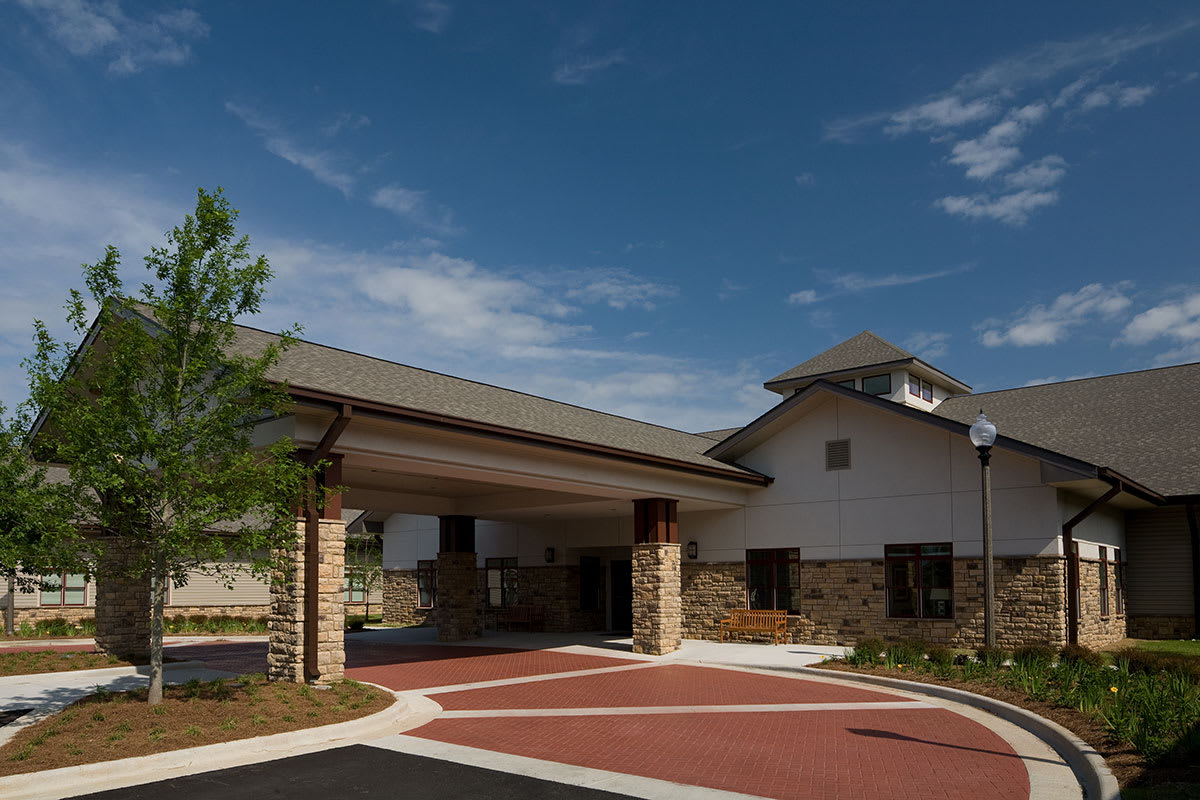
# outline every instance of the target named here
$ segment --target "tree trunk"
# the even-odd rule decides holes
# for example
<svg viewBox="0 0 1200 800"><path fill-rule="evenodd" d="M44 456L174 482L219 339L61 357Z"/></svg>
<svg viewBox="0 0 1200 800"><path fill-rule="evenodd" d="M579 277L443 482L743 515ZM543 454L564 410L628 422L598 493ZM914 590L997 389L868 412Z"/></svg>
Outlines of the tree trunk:
<svg viewBox="0 0 1200 800"><path fill-rule="evenodd" d="M163 698L163 621L167 579L165 557L160 548L156 550L153 569L153 601L151 627L151 665L148 703L153 706L161 703Z"/></svg>
<svg viewBox="0 0 1200 800"><path fill-rule="evenodd" d="M15 574L15 570L8 573L7 590L7 607L5 613L5 633L9 636L13 636L15 632L15 593L16 589Z"/></svg>

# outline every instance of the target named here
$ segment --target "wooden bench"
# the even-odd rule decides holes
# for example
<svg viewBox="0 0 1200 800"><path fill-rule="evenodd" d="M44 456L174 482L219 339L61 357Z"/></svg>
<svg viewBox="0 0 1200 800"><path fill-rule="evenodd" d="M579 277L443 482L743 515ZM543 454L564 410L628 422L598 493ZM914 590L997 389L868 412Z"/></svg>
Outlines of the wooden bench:
<svg viewBox="0 0 1200 800"><path fill-rule="evenodd" d="M521 627L527 631L541 630L544 626L544 606L514 605L497 614L497 628L503 626L504 630L513 631Z"/></svg>
<svg viewBox="0 0 1200 800"><path fill-rule="evenodd" d="M726 632L740 632L767 633L773 636L774 644L778 645L781 639L787 637L787 610L767 610L733 609L730 613L730 617L720 620L720 641L724 641Z"/></svg>

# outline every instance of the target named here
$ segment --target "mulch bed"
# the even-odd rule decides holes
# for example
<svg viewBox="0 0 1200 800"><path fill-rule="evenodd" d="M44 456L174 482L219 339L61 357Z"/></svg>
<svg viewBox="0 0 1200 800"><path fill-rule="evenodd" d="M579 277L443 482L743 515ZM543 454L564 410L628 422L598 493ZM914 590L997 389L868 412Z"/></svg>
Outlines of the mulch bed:
<svg viewBox="0 0 1200 800"><path fill-rule="evenodd" d="M338 681L325 688L284 682L268 683L262 675L202 683L197 681L165 687L163 704L148 706L145 689L124 693L101 692L79 701L58 714L29 727L0 749L0 776L113 760L310 728L359 718L387 709L394 701L394 695L371 686L351 681Z"/></svg>
<svg viewBox="0 0 1200 800"><path fill-rule="evenodd" d="M6 652L0 652L0 676L8 676L131 666L131 662L101 653L72 651L66 648L56 649L31 649Z"/></svg>
<svg viewBox="0 0 1200 800"><path fill-rule="evenodd" d="M1200 765L1151 765L1127 742L1118 742L1110 739L1105 725L1091 716L1072 708L1067 708L1029 698L1024 692L996 684L949 679L940 679L929 674L900 669L876 668L858 668L842 662L827 662L817 666L825 670L881 675L913 682L946 686L993 698L1027 709L1068 729L1102 755L1122 788L1147 786L1171 783L1200 783Z"/></svg>

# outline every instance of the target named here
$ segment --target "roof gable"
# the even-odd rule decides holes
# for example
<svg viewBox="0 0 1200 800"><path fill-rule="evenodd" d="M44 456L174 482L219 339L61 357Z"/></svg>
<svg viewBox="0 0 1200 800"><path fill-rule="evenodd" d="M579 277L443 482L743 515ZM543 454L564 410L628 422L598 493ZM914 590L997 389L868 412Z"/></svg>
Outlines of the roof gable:
<svg viewBox="0 0 1200 800"><path fill-rule="evenodd" d="M885 340L867 329L859 334L768 380L767 384L843 371L879 364L915 358L912 354Z"/></svg>

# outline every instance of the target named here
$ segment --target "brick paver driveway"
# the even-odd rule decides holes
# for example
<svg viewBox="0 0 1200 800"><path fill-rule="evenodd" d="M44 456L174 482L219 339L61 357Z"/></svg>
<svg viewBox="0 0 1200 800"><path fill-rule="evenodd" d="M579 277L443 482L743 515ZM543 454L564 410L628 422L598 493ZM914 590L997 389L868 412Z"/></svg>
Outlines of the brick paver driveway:
<svg viewBox="0 0 1200 800"><path fill-rule="evenodd" d="M347 638L347 676L425 695L445 709L438 718L406 735L451 744L709 788L779 798L1029 798L1030 784L1025 764L1004 739L981 724L939 706L898 695L819 681L716 667L651 662L551 651L425 644L415 645L360 642ZM218 660L265 666L265 646L238 645L221 660L217 644L178 648L177 655L207 647Z"/></svg>

